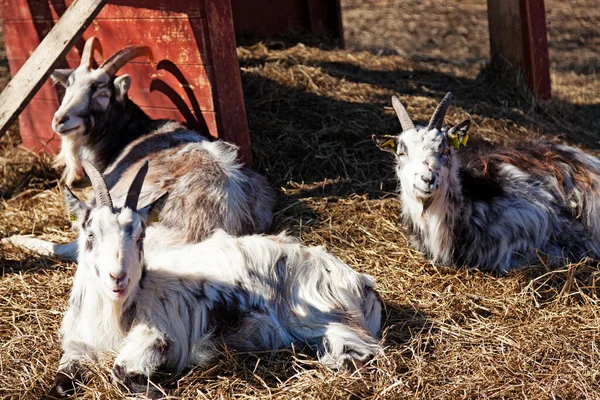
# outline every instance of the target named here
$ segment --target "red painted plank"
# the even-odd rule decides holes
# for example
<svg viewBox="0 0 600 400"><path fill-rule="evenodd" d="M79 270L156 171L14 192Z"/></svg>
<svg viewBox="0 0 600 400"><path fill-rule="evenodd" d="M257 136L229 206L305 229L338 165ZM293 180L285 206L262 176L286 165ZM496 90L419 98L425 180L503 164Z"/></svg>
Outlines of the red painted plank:
<svg viewBox="0 0 600 400"><path fill-rule="evenodd" d="M195 117L201 121L196 123L183 117L180 111L174 109L141 107L143 110L154 119L167 119L181 121L186 123L190 129L194 130L205 135L205 130L208 129L209 134L217 139L218 135L216 116L214 112L204 112L199 116Z"/></svg>
<svg viewBox="0 0 600 400"><path fill-rule="evenodd" d="M96 19L116 18L139 19L174 17L181 18L199 18L204 16L204 1L182 0L109 0ZM50 21L55 20L61 15L72 2L72 0L0 0L0 11L4 20L9 21L32 20L30 19Z"/></svg>
<svg viewBox="0 0 600 400"><path fill-rule="evenodd" d="M104 52L107 56L129 45L147 45L152 48L156 60L168 59L180 65L185 64L191 64L210 65L210 58L205 45L203 35L194 36L198 32L202 32L206 23L205 19L196 19L188 20L172 19L142 20L94 20L84 34L84 38L94 35L100 38ZM15 60L28 58L39 42L39 38L45 36L52 27L52 22L12 21L5 21L4 30L11 46L7 46L7 56ZM68 58L74 59L78 58L73 51L69 53ZM37 35L32 33L38 31Z"/></svg>
<svg viewBox="0 0 600 400"><path fill-rule="evenodd" d="M56 154L60 148L60 138L51 130L51 121L56 110L57 102L40 101L34 98L20 115L19 120L20 132L23 144L25 147L37 152L43 152L49 154Z"/></svg>
<svg viewBox="0 0 600 400"><path fill-rule="evenodd" d="M240 157L247 165L251 165L251 149L241 83L241 78L237 56L232 16L229 0L224 0L217 3L209 0L206 4L206 16L208 30L210 34L209 43L209 50L212 55L213 71L213 94L218 112L217 122L220 133L219 137L237 144L240 148Z"/></svg>
<svg viewBox="0 0 600 400"><path fill-rule="evenodd" d="M142 0L108 0L125 6L111 10L109 4L106 18L97 19L84 34L84 39L94 35L99 37L107 56L127 45L134 44L144 44L152 46L156 61L167 59L173 61L177 67L164 69L166 62L158 63L159 71L153 70L149 63L138 60L123 68L122 73L130 73L134 79L130 95L151 117L185 120L191 128L201 131L208 131L211 135L235 142L242 147L242 158L249 163L250 159L249 141L233 32L229 2L209 2L211 17L186 19L179 16L166 18L160 7L169 5L169 10L184 13L190 11L194 15L205 15L204 0L184 0L171 5L165 0L147 0L143 5L160 18L143 20L131 5ZM49 20L62 14L59 0L0 0L3 10L20 4L20 15L3 21L11 71L15 72L30 55L54 24ZM50 122L58 104L56 89L47 82L20 118L22 136L24 145L33 149L54 152L58 149L60 141L52 132ZM79 54L84 40L78 42L79 51L74 49L70 51L66 58L73 67L79 64ZM42 2L36 9L36 17L31 15L27 6L24 10L22 4ZM216 52L217 64L212 66L211 49Z"/></svg>
<svg viewBox="0 0 600 400"><path fill-rule="evenodd" d="M545 14L544 0L520 0L521 19L523 38L524 66L525 74L528 85L537 96L544 100L551 100L551 85L549 69L549 60Z"/></svg>

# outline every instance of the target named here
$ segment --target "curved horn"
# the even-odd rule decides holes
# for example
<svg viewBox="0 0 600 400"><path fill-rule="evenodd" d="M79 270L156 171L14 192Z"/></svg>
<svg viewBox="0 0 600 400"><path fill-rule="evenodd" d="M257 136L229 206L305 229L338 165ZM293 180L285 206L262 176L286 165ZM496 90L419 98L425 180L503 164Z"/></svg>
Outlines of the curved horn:
<svg viewBox="0 0 600 400"><path fill-rule="evenodd" d="M147 46L130 46L118 51L112 55L101 64L100 68L104 69L107 74L112 77L127 63L132 60L139 57L146 56L153 64L153 55L151 49Z"/></svg>
<svg viewBox="0 0 600 400"><path fill-rule="evenodd" d="M441 130L445 115L449 106L453 96L451 92L448 92L440 102L436 108L432 116L427 128L428 130L435 129Z"/></svg>
<svg viewBox="0 0 600 400"><path fill-rule="evenodd" d="M90 179L94 192L96 200L100 206L106 206L110 208L111 212L115 211L114 210L112 200L105 181L102 175L96 168L93 164L86 160L82 160L82 165L86 173Z"/></svg>
<svg viewBox="0 0 600 400"><path fill-rule="evenodd" d="M392 98L392 104L395 111L401 124L402 130L405 131L415 128L414 124L408 114L405 108L401 103L398 97L394 95Z"/></svg>
<svg viewBox="0 0 600 400"><path fill-rule="evenodd" d="M142 166L137 173L130 186L126 199L124 207L130 208L131 210L136 211L140 193L143 185L144 180L148 171L149 164L146 160Z"/></svg>
<svg viewBox="0 0 600 400"><path fill-rule="evenodd" d="M103 53L101 45L98 39L94 35L86 41L83 51L81 55L81 61L80 65L84 65L89 69L91 69L94 59L94 54L96 50L103 57Z"/></svg>

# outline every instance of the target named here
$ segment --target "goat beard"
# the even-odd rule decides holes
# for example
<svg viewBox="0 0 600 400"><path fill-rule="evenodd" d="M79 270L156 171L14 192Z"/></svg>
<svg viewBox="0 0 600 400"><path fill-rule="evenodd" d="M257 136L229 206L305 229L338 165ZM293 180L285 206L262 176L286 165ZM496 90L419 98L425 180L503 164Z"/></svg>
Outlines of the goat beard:
<svg viewBox="0 0 600 400"><path fill-rule="evenodd" d="M429 197L427 198L422 200L422 214L424 215L427 210L429 207L433 202L434 198L433 197Z"/></svg>
<svg viewBox="0 0 600 400"><path fill-rule="evenodd" d="M117 332L122 335L124 334L121 322L122 313L124 302L122 301L104 301L105 313L104 315L108 317L107 320L110 329Z"/></svg>

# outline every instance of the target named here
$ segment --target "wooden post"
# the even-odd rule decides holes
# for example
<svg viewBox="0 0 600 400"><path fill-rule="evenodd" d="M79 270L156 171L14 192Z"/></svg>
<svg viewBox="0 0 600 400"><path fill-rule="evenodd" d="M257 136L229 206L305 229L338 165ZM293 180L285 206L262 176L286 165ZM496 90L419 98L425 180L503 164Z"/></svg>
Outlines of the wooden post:
<svg viewBox="0 0 600 400"><path fill-rule="evenodd" d="M19 71L11 80L0 95L0 136L2 136L37 92L51 73L54 67L60 59L64 57L82 33L101 10L106 0L75 0L32 54Z"/></svg>
<svg viewBox="0 0 600 400"><path fill-rule="evenodd" d="M237 56L232 14L230 0L225 0L218 2L211 0L207 0L205 4L208 29L210 33L209 38L212 56L214 85L213 90L214 101L219 107L217 122L220 137L239 146L239 152L242 160L247 166L251 166L252 158L245 107L243 97L240 71Z"/></svg>
<svg viewBox="0 0 600 400"><path fill-rule="evenodd" d="M528 86L537 97L543 100L551 100L551 85L550 81L548 47L546 29L544 0L487 0L491 54L492 62L503 62L523 70Z"/></svg>

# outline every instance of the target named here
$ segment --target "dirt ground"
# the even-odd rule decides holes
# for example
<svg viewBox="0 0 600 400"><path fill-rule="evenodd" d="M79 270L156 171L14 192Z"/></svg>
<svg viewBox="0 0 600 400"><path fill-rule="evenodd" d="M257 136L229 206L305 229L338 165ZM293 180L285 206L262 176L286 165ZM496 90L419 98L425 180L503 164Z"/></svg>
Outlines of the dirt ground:
<svg viewBox="0 0 600 400"><path fill-rule="evenodd" d="M238 51L256 166L279 191L272 233L285 229L306 243L325 246L356 269L374 275L386 306L382 344L386 351L368 367L353 374L328 371L307 357L290 351L259 354L225 354L210 370L194 370L177 382L173 398L399 398L442 399L457 398L600 399L600 270L596 262L576 262L554 271L536 264L504 276L434 265L408 245L400 220L391 157L377 150L369 139L372 133L395 133L401 129L390 106L390 96L397 92L416 122L425 123L442 95L451 90L456 97L447 117L448 124L469 116L472 121L470 149L537 136L580 146L595 154L600 150L600 9L596 0L546 1L554 101L550 105L537 103L523 87L520 77L487 66L489 46L485 0L371 0L342 0L346 48L338 49L335 43L302 36L259 41L240 37ZM0 245L0 398L22 399L36 398L51 385L61 352L57 332L66 305L75 265L25 253L7 245ZM17 126L0 140L0 237L26 233L62 241L73 239L57 185L58 174L48 161L20 148ZM109 359L98 370L83 398L120 398L123 394L108 382ZM3 43L0 50L0 87L9 79Z"/></svg>

